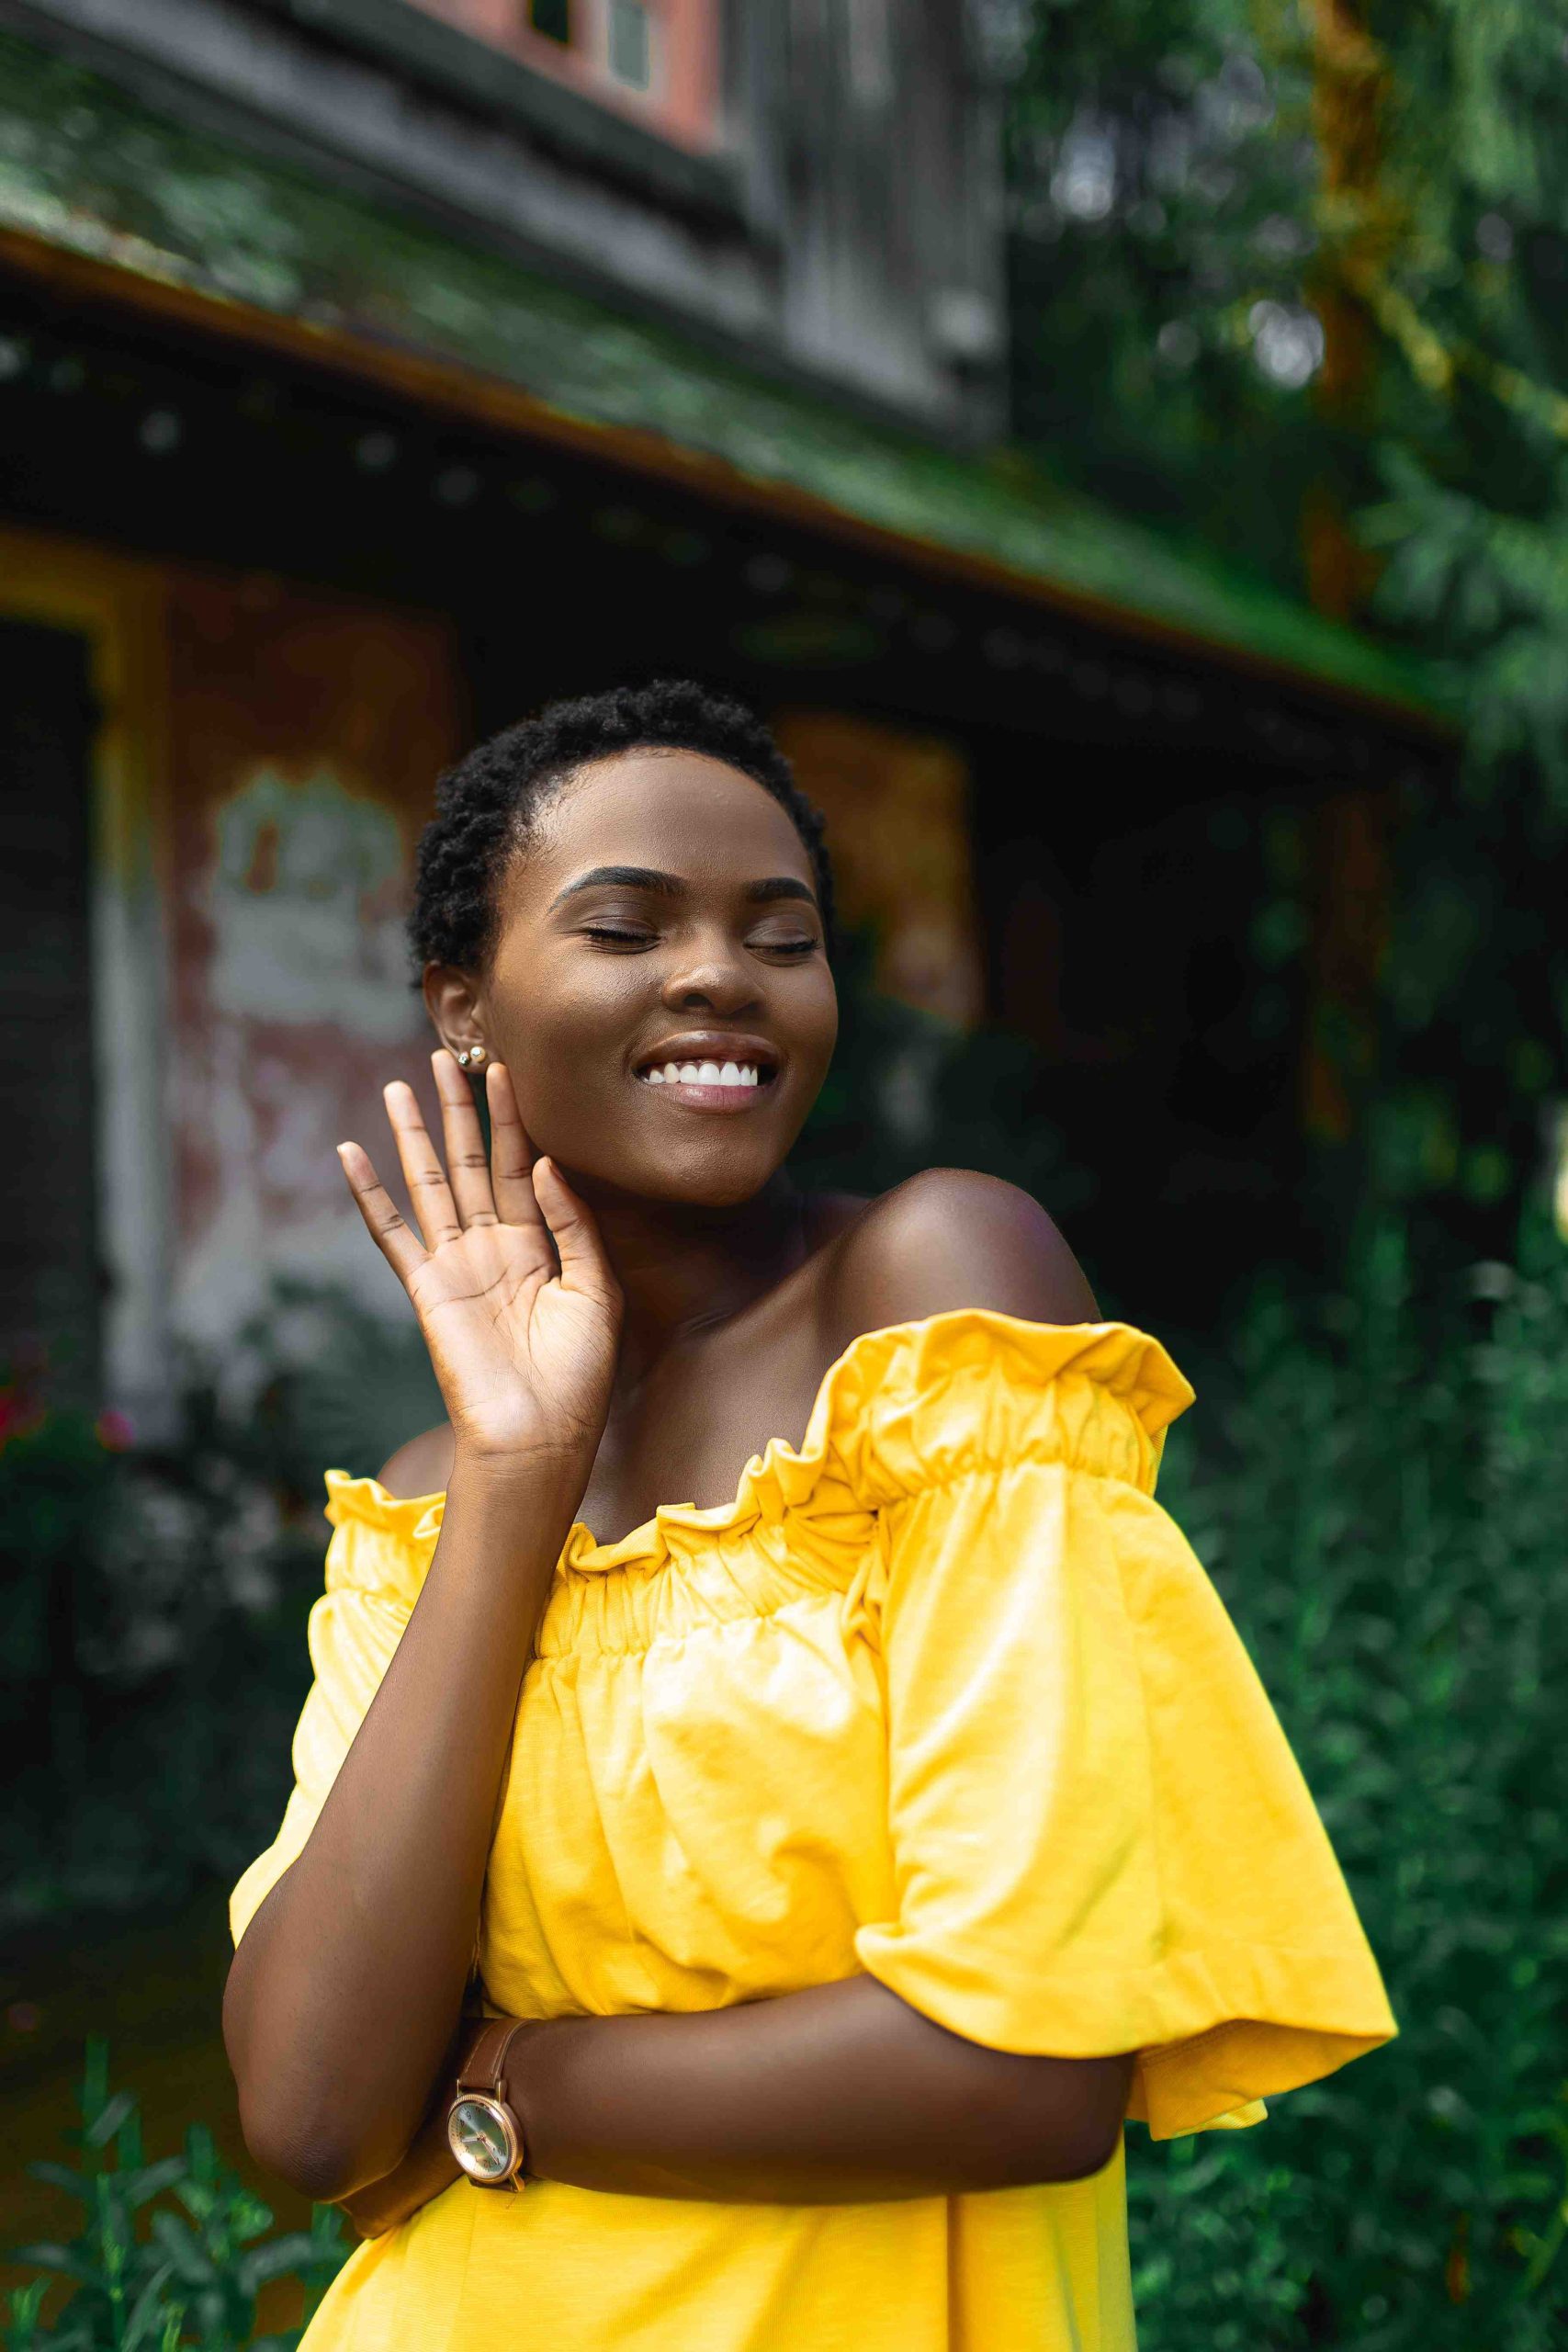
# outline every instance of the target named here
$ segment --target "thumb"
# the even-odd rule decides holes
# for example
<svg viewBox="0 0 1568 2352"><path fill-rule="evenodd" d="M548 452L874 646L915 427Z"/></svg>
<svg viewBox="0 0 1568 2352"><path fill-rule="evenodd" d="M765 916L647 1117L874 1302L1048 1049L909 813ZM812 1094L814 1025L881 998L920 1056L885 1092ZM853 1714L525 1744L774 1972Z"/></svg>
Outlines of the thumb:
<svg viewBox="0 0 1568 2352"><path fill-rule="evenodd" d="M565 1182L552 1158L545 1157L536 1160L532 1172L535 1194L559 1256L562 1287L608 1302L618 1295L592 1213Z"/></svg>

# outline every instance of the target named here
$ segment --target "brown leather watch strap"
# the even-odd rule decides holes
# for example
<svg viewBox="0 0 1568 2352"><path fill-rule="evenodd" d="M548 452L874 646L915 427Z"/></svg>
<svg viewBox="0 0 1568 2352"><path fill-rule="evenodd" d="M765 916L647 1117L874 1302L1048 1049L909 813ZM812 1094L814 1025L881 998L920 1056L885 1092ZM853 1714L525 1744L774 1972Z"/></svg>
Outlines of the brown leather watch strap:
<svg viewBox="0 0 1568 2352"><path fill-rule="evenodd" d="M457 2076L457 2091L484 2093L504 2101L507 2096L503 2065L509 2046L524 2021L516 2018L502 2018L490 2020L476 2040Z"/></svg>

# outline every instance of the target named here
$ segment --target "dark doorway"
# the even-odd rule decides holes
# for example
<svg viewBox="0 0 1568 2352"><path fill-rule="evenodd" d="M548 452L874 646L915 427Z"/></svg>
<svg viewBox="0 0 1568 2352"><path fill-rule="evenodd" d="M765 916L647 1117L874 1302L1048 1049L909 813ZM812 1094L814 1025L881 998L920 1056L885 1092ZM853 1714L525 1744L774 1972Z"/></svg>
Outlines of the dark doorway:
<svg viewBox="0 0 1568 2352"><path fill-rule="evenodd" d="M7 622L0 625L0 1371L41 1376L51 1396L90 1407L97 1402L101 1283L96 1194L91 949L91 747L96 721L86 639L58 628Z"/></svg>

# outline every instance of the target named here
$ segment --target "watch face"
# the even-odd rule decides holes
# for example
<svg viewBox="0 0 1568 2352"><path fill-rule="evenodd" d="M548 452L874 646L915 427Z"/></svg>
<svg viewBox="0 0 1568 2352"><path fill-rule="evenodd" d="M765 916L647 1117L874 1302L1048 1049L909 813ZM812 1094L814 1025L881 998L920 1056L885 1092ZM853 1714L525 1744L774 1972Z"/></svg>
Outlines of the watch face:
<svg viewBox="0 0 1568 2352"><path fill-rule="evenodd" d="M511 2119L497 2101L479 2095L463 2095L455 2101L448 2114L447 2135L452 2153L466 2175L479 2183L496 2183L506 2180L515 2168L518 2152L516 2138Z"/></svg>

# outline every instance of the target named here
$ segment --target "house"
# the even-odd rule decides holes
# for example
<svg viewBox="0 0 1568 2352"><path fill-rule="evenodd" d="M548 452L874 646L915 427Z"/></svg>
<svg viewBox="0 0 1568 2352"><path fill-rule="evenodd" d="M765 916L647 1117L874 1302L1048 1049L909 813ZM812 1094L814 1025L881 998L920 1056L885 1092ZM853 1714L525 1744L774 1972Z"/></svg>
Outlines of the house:
<svg viewBox="0 0 1568 2352"><path fill-rule="evenodd" d="M1382 921L1383 836L1401 786L1447 757L1421 683L1370 644L1047 484L1005 448L1007 329L995 87L975 10L947 0L0 0L0 831L6 1111L32 1140L0 1186L0 1319L10 1351L46 1341L62 1379L158 1429L177 1337L221 1350L279 1272L399 1303L344 1196L333 1143L378 1134L381 1081L422 1068L423 1021L402 970L400 915L434 776L467 742L560 692L671 670L733 684L770 715L830 822L850 919L874 932L882 986L942 1023L1000 1022L1036 1048L1056 1114L1099 1180L1074 1237L1149 1317L1196 1313L1284 1227L1306 1135L1344 1126L1334 1041L1363 1024Z"/></svg>

